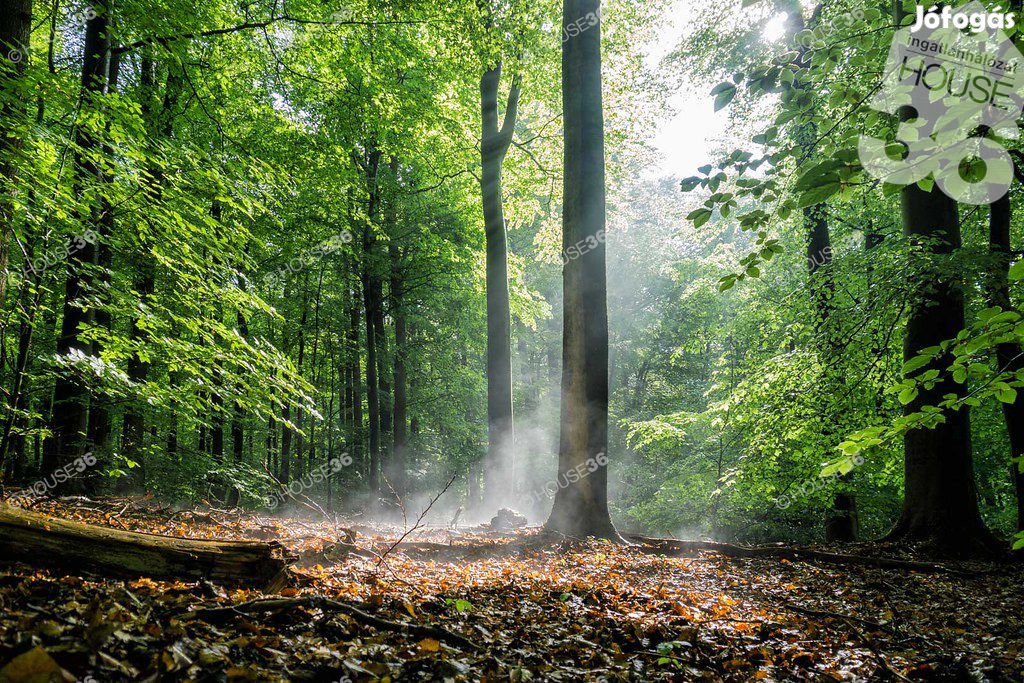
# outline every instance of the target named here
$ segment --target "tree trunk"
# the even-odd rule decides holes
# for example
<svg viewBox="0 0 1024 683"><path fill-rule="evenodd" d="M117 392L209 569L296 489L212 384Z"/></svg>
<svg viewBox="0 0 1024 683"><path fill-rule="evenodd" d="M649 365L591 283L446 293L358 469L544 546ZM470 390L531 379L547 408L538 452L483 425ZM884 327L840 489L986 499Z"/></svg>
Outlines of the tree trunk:
<svg viewBox="0 0 1024 683"><path fill-rule="evenodd" d="M304 277L302 306L298 330L297 374L302 377L305 363L305 356L306 338L305 331L308 319L309 297L309 280L308 271ZM295 442L294 479L300 479L303 475L304 439L302 429L304 414L300 406L296 411L296 431L294 437Z"/></svg>
<svg viewBox="0 0 1024 683"><path fill-rule="evenodd" d="M992 260L989 275L986 281L986 299L989 306L996 306L1008 311L1013 309L1010 297L1008 273L1013 257L1010 238L1012 208L1009 193L990 205L990 256ZM1002 410L1008 434L1011 452L1010 475L1013 481L1017 504L1016 531L1024 531L1024 460L1018 460L1024 457L1024 400L1019 397L1011 404L1001 403ZM998 366L1001 371L1020 372L1024 367L1024 349L1017 343L999 344L995 352Z"/></svg>
<svg viewBox="0 0 1024 683"><path fill-rule="evenodd" d="M244 459L244 431L245 411L241 404L236 400L234 406L231 431L232 437L232 453L234 461L240 464ZM242 311L238 309L237 314L237 323L239 332L243 339L248 340L250 335L248 323Z"/></svg>
<svg viewBox="0 0 1024 683"><path fill-rule="evenodd" d="M520 76L514 76L509 93L502 124L499 129L498 96L502 70L501 63L483 73L480 84L482 129L481 138L481 188L486 240L487 362L488 413L488 450L484 472L484 493L495 505L502 506L509 502L515 482L515 461L511 363L510 308L507 263L507 231L503 208L502 165L513 138L520 92Z"/></svg>
<svg viewBox="0 0 1024 683"><path fill-rule="evenodd" d="M366 374L369 433L368 483L370 491L375 494L380 493L381 422L380 411L381 401L378 375L379 363L378 354L379 348L378 329L375 323L381 304L381 284L376 261L377 243L374 228L379 200L378 181L377 177L381 153L375 149L369 153L365 166L368 195L368 211L363 233L363 253L362 276L366 337Z"/></svg>
<svg viewBox="0 0 1024 683"><path fill-rule="evenodd" d="M840 354L835 337L828 325L832 312L835 287L831 266L833 258L830 231L825 204L817 204L803 208L803 213L808 271L808 289L814 314L813 324L823 372L823 393L828 394L836 391L844 379L833 371ZM794 82L794 89L808 94L811 105L796 124L794 138L800 149L799 164L803 168L813 163L817 157L818 129L818 108L812 85L803 72L809 69L811 56L805 45L797 46L797 63L801 69ZM834 496L831 509L826 513L824 522L826 542L852 542L856 540L858 524L855 498L849 491L837 490ZM797 1L786 7L793 23L795 37L807 28L814 29L817 25L822 5L815 7L809 20L805 22L802 7ZM823 424L825 451L830 454L838 442L835 420L828 416ZM839 478L840 489L844 488L849 480L848 474Z"/></svg>
<svg viewBox="0 0 1024 683"><path fill-rule="evenodd" d="M115 227L115 207L105 195L100 202L99 237L96 252L96 262L100 284L98 288L98 303L92 314L96 326L110 333L112 322L109 301L113 255L111 243ZM92 394L88 420L88 440L93 451L103 463L107 456L112 428L109 399L102 391ZM120 67L120 55L114 52L109 59L106 89L108 93L117 90ZM112 166L115 153L109 139L112 124L108 121L105 128L106 133L102 148L104 159ZM91 355L98 358L102 356L103 346L101 341L92 341ZM112 168L103 168L103 180L107 185L113 182Z"/></svg>
<svg viewBox="0 0 1024 683"><path fill-rule="evenodd" d="M5 10L0 15L0 89L0 173L7 187L15 187L17 167L13 157L22 144L14 132L18 124L18 118L25 115L24 98L19 91L29 54L32 18L32 0L7 0ZM9 195L5 190L0 196L0 306L5 302L10 240L13 226L14 204L13 189Z"/></svg>
<svg viewBox="0 0 1024 683"><path fill-rule="evenodd" d="M348 372L350 393L346 394L346 401L350 407L351 413L350 431L348 436L349 446L353 460L362 464L364 472L369 475L369 463L363 462L363 412L360 341L360 291L358 279L353 278L350 296L349 323L346 354L349 366Z"/></svg>
<svg viewBox="0 0 1024 683"><path fill-rule="evenodd" d="M43 458L43 469L53 470L85 453L87 448L88 411L89 391L70 368L59 373L55 382L50 423L52 436L47 440ZM68 357L73 350L88 354L90 348L79 339L79 330L91 318L83 306L92 284L92 276L83 265L97 263L98 250L94 239L81 239L81 246L69 255L60 335L56 347L58 355ZM95 15L86 22L81 79L81 108L85 113L100 107L98 100L106 90L109 72L110 54L109 29L109 7L101 3L94 7ZM76 130L75 170L77 190L80 194L86 184L99 185L103 179L103 169L93 156L100 143L89 129L79 126ZM95 201L89 209L90 215L83 220L83 225L96 234L100 231L100 203Z"/></svg>
<svg viewBox="0 0 1024 683"><path fill-rule="evenodd" d="M395 333L395 344L393 356L393 378L394 382L393 405L393 442L388 476L392 486L399 496L405 496L407 492L406 474L407 466L407 374L406 364L407 344L407 323L400 274L400 257L397 240L393 239L389 242L389 254L391 262L391 281L390 285Z"/></svg>
<svg viewBox="0 0 1024 683"><path fill-rule="evenodd" d="M58 566L72 572L87 570L105 577L114 576L129 578L146 577L176 581L205 579L221 583L239 584L248 587L265 588L287 582L286 568L293 559L277 542L195 540L124 531L100 526L93 526L39 514L0 504L0 557L7 561L14 559L31 564Z"/></svg>
<svg viewBox="0 0 1024 683"><path fill-rule="evenodd" d="M166 140L173 136L173 110L177 104L182 84L173 67L169 65L162 103L158 111L156 104L156 65L149 49L145 47L141 61L139 98L144 121L153 136ZM142 463L145 428L145 418L144 407L134 403L125 408L122 430L122 446L125 457L135 462ZM139 244L139 259L134 276L133 286L141 304L147 305L155 292L156 265L151 252L151 242L147 239ZM149 180L143 185L150 206L157 206L163 203L164 175L160 164L153 164L149 170ZM150 367L148 362L137 352L128 360L127 369L129 379L139 384L147 381ZM132 322L131 339L133 343L140 344L146 339L147 335L137 316ZM158 233L153 226L149 234Z"/></svg>
<svg viewBox="0 0 1024 683"><path fill-rule="evenodd" d="M966 407L958 411L946 413L944 422L933 429L912 429L904 435L905 477L905 495L902 515L888 538L924 543L929 551L945 555L962 555L994 546L994 540L980 516L974 479L969 413ZM965 320L963 291L956 275L945 270L949 265L934 262L962 247L957 204L936 187L927 193L913 183L903 189L901 196L903 231L910 242L919 244L923 259L929 260L918 276L904 341L904 362L914 358L924 349L954 338L964 328ZM964 395L967 388L948 377L949 357L940 357L927 367L939 370L943 378L930 390L921 387L918 396L903 409L905 414L917 413L924 405L938 405L947 394Z"/></svg>
<svg viewBox="0 0 1024 683"><path fill-rule="evenodd" d="M571 537L594 536L621 540L610 519L607 496L608 403L608 344L607 287L605 265L605 192L599 0L563 0L562 83L564 126L563 281L563 344L561 418L558 489L547 528ZM584 31L578 32L580 18L590 19L595 25ZM586 252L575 258L567 256L577 251Z"/></svg>

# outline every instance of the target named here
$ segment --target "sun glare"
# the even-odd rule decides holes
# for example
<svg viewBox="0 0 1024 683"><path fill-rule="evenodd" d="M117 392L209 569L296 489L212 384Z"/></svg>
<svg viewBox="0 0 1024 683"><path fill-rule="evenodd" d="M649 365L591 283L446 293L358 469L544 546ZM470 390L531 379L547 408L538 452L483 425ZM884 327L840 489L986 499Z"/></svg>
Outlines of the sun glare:
<svg viewBox="0 0 1024 683"><path fill-rule="evenodd" d="M785 34L789 17L787 13L783 12L777 14L769 20L765 26L763 33L764 39L769 42L774 42L780 40Z"/></svg>

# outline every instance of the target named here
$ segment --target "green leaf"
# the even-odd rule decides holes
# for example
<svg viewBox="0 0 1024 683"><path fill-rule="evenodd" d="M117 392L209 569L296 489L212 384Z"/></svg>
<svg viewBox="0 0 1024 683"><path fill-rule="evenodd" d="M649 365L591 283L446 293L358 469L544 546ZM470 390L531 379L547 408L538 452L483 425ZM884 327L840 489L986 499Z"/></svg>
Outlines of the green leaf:
<svg viewBox="0 0 1024 683"><path fill-rule="evenodd" d="M711 92L715 99L714 106L715 112L719 111L730 103L735 96L737 91L735 84L728 82L722 82L713 88Z"/></svg>
<svg viewBox="0 0 1024 683"><path fill-rule="evenodd" d="M681 181L681 192L691 192L702 183L701 178L694 176L693 177L689 177Z"/></svg>
<svg viewBox="0 0 1024 683"><path fill-rule="evenodd" d="M1024 261L1019 261L1010 267L1008 274L1011 281L1018 281L1024 279Z"/></svg>
<svg viewBox="0 0 1024 683"><path fill-rule="evenodd" d="M822 203L826 201L839 191L841 187L838 183L835 183L813 188L800 195L798 206L800 208L804 208Z"/></svg>
<svg viewBox="0 0 1024 683"><path fill-rule="evenodd" d="M931 356L918 355L905 363L903 367L903 374L908 375L925 366L932 360Z"/></svg>
<svg viewBox="0 0 1024 683"><path fill-rule="evenodd" d="M688 214L687 219L693 221L694 227L698 228L707 223L712 218L712 210L705 208L700 208Z"/></svg>
<svg viewBox="0 0 1024 683"><path fill-rule="evenodd" d="M803 192L818 187L839 182L840 178L838 173L838 169L843 167L847 164L839 160L831 159L820 163L812 167L802 174L794 186L795 192Z"/></svg>

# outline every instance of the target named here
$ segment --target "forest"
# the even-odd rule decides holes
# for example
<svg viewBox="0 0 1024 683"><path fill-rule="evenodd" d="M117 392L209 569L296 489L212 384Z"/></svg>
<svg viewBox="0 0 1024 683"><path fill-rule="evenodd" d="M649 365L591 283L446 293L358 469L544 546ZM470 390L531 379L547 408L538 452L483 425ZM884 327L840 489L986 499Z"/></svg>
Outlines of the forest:
<svg viewBox="0 0 1024 683"><path fill-rule="evenodd" d="M121 0L0 0L0 683L155 681L1024 681L1024 222L1013 209L1024 199L1024 36L1017 32L1021 3L842 0Z"/></svg>

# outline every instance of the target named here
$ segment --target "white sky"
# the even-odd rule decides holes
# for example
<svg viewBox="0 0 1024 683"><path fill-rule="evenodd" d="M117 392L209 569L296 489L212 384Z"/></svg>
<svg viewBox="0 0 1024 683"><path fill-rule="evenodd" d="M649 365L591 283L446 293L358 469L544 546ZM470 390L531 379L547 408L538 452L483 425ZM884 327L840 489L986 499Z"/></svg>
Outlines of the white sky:
<svg viewBox="0 0 1024 683"><path fill-rule="evenodd" d="M657 159L647 171L648 176L655 177L668 175L679 177L695 175L698 167L711 161L714 141L725 134L728 124L726 112L715 112L709 86L694 87L691 83L679 82L669 101L670 115L660 119L654 134L649 141L656 149ZM655 40L645 47L647 65L653 68L678 45L690 21L694 0L674 0L672 7L666 14L662 27ZM765 26L765 39L776 40L782 36L786 18L785 14L780 14Z"/></svg>

